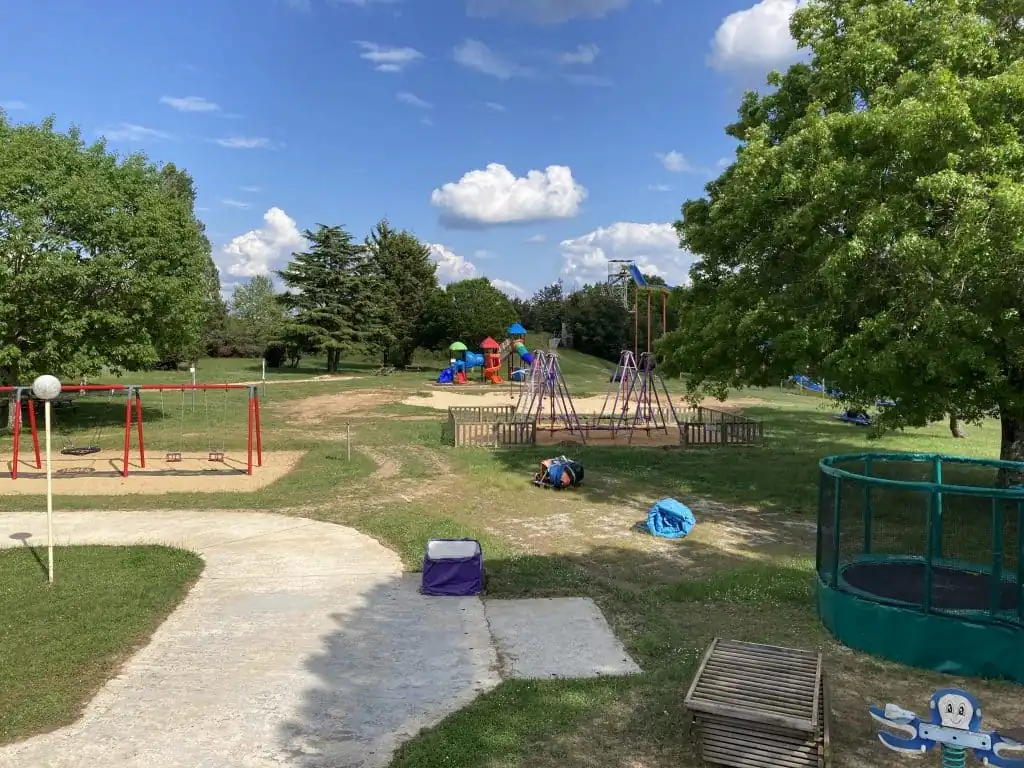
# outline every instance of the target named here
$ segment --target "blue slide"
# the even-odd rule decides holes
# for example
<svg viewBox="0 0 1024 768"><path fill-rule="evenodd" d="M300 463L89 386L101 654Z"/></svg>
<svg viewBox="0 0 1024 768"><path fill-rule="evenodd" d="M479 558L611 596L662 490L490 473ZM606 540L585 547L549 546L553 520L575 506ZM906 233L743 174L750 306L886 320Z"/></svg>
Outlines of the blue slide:
<svg viewBox="0 0 1024 768"><path fill-rule="evenodd" d="M640 287L647 287L648 283L638 268L635 264L629 264L628 268L635 284Z"/></svg>

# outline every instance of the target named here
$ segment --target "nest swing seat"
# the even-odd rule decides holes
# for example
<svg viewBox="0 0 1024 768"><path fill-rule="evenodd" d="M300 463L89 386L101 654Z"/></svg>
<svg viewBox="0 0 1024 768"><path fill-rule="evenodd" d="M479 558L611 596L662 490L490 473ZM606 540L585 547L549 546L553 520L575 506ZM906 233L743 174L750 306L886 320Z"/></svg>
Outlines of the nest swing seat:
<svg viewBox="0 0 1024 768"><path fill-rule="evenodd" d="M89 445L79 446L69 445L61 449L60 454L65 455L79 457L91 455L101 452L101 447L94 445Z"/></svg>

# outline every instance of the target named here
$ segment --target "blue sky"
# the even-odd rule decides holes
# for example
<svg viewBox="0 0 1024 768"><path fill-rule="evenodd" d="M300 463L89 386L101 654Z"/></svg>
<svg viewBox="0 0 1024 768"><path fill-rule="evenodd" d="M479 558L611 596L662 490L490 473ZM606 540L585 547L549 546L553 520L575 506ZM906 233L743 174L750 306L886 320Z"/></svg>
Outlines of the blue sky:
<svg viewBox="0 0 1024 768"><path fill-rule="evenodd" d="M722 128L733 119L743 88L760 84L769 69L790 64L797 55L786 26L797 0L719 0L713 3L666 0L179 0L173 3L56 0L9 4L0 33L0 103L12 119L33 121L54 113L61 125L76 123L90 141L102 134L118 152L145 151L154 161L172 161L192 173L199 190L199 214L206 223L226 290L258 272L280 268L303 243L299 232L319 222L344 225L361 238L382 215L431 244L443 281L484 274L511 293L532 291L561 277L569 284L604 279L607 258L632 258L673 282L684 279L690 258L679 250L670 226L685 199L695 196L735 150Z"/></svg>

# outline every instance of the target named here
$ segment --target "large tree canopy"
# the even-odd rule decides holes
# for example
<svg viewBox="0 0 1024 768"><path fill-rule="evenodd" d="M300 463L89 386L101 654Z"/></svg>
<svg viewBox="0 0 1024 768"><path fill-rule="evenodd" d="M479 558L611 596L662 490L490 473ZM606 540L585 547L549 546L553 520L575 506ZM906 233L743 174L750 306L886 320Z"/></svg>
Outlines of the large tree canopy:
<svg viewBox="0 0 1024 768"><path fill-rule="evenodd" d="M392 352L397 362L403 365L410 364L416 348L423 339L424 313L432 295L438 288L435 265L430 261L430 250L407 230L395 230L386 219L381 219L366 240L366 246L377 281L378 294L375 300L380 310L379 325L380 329L378 346L386 362Z"/></svg>
<svg viewBox="0 0 1024 768"><path fill-rule="evenodd" d="M812 58L771 79L773 93L745 96L738 122L726 130L741 142L735 162L707 187L706 198L686 202L678 227L682 246L698 256L678 329L661 346L670 367L687 371L693 388L722 391L728 385L773 384L797 371L823 377L858 404L891 397L899 404L883 413L890 425L919 425L952 411L969 420L998 411L1003 421L1003 458L1024 458L1024 47L1019 0L810 0L794 15L790 30Z"/></svg>
<svg viewBox="0 0 1024 768"><path fill-rule="evenodd" d="M373 275L366 248L355 241L350 233L341 226L329 226L320 224L315 231L307 230L304 234L311 246L309 251L294 254L286 268L277 272L289 290L279 298L288 314L285 324L284 336L287 344L325 355L327 372L338 372L342 357L366 353L371 340L379 333L377 321L379 315L374 296L377 285Z"/></svg>
<svg viewBox="0 0 1024 768"><path fill-rule="evenodd" d="M143 368L160 359L197 353L217 282L208 242L193 210L195 195L189 175L169 165L158 169L139 154L122 159L108 152L102 142L86 147L76 129L58 133L51 118L38 125L10 123L0 110L0 373L5 384L24 382L43 372L70 378L98 372L104 365L116 370Z"/></svg>

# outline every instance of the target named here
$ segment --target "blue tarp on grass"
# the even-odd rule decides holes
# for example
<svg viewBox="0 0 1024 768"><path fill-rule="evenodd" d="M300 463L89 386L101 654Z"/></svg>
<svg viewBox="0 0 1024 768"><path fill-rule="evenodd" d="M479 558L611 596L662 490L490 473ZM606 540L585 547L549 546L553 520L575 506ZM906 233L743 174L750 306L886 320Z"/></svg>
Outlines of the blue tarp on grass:
<svg viewBox="0 0 1024 768"><path fill-rule="evenodd" d="M682 503L672 498L663 498L654 504L649 511L646 527L651 534L658 537L672 539L682 538L688 535L694 526L696 521L692 511Z"/></svg>

